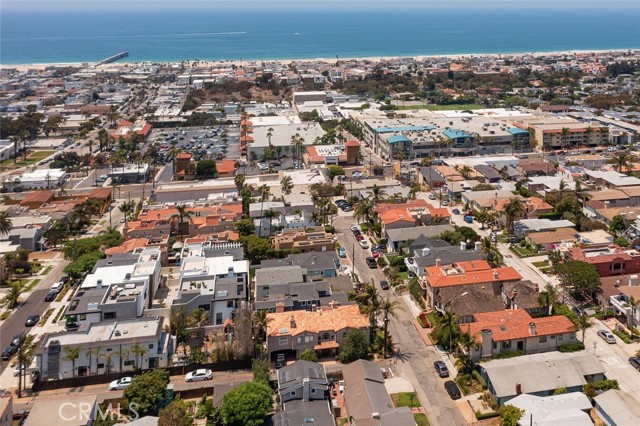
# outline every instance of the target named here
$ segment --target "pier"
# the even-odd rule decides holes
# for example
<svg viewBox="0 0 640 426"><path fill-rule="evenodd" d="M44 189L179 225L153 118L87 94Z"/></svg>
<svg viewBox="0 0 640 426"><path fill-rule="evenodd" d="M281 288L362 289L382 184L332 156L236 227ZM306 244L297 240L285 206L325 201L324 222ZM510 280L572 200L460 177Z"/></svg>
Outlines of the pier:
<svg viewBox="0 0 640 426"><path fill-rule="evenodd" d="M129 56L128 55L128 51L124 51L99 61L95 63L95 66L99 66L101 65L110 63L115 61L121 58Z"/></svg>

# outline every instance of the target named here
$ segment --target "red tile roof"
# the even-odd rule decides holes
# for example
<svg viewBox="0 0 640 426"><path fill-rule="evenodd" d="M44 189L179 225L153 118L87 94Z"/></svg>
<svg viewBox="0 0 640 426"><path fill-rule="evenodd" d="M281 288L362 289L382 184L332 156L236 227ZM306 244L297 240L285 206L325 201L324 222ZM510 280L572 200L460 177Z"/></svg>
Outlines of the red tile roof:
<svg viewBox="0 0 640 426"><path fill-rule="evenodd" d="M473 315L476 321L462 326L463 331L467 331L476 338L476 342L481 343L481 332L484 330L491 330L492 334L492 340L495 342L512 340L517 339L523 339L534 336L546 336L558 334L575 332L575 326L566 316L560 315L533 319L524 309L515 309L492 312L478 313ZM530 328L530 323L535 325L534 335Z"/></svg>
<svg viewBox="0 0 640 426"><path fill-rule="evenodd" d="M432 288L453 286L460 285L468 285L519 280L523 277L512 267L505 267L492 269L486 261L480 260L464 262L456 264L441 266L434 266L425 268L425 277L427 282Z"/></svg>

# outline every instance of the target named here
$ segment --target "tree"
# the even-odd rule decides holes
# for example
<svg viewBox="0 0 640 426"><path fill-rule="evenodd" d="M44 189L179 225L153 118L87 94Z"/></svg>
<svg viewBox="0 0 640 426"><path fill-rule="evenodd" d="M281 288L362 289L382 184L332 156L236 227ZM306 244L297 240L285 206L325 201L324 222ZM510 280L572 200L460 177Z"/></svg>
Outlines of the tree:
<svg viewBox="0 0 640 426"><path fill-rule="evenodd" d="M378 204L386 195L386 191L382 188L378 187L375 183L371 191L372 193L372 200L374 204Z"/></svg>
<svg viewBox="0 0 640 426"><path fill-rule="evenodd" d="M192 426L194 421L193 417L189 412L187 403L180 399L176 399L167 406L161 410L160 410L158 422L158 426Z"/></svg>
<svg viewBox="0 0 640 426"><path fill-rule="evenodd" d="M621 215L615 215L612 219L609 226L609 232L614 235L617 235L622 232L626 230L626 225L624 219Z"/></svg>
<svg viewBox="0 0 640 426"><path fill-rule="evenodd" d="M387 296L382 302L380 308L383 314L383 319L384 323L383 325L384 335L383 354L383 358L387 357L388 328L388 324L390 320L390 316L395 318L397 314L396 310L398 306L398 302L395 300L390 300Z"/></svg>
<svg viewBox="0 0 640 426"><path fill-rule="evenodd" d="M256 381L267 384L269 384L270 378L269 366L267 362L258 359L254 359L252 363L252 368L253 380Z"/></svg>
<svg viewBox="0 0 640 426"><path fill-rule="evenodd" d="M346 334L342 342L340 352L338 356L338 360L343 363L348 363L360 359L366 359L369 354L369 342L364 332L359 329L350 329Z"/></svg>
<svg viewBox="0 0 640 426"><path fill-rule="evenodd" d="M306 349L299 355L299 360L304 360L312 362L317 362L318 360L317 353L312 349Z"/></svg>
<svg viewBox="0 0 640 426"><path fill-rule="evenodd" d="M238 174L234 176L234 182L238 190L241 190L244 185L246 178L244 174Z"/></svg>
<svg viewBox="0 0 640 426"><path fill-rule="evenodd" d="M182 242L184 235L184 225L183 227L184 219L186 218L190 219L194 212L187 210L187 205L184 204L180 205L176 205L177 213L170 217L179 219L178 224L178 232Z"/></svg>
<svg viewBox="0 0 640 426"><path fill-rule="evenodd" d="M20 297L24 289L21 283L19 281L11 284L10 288L8 292L5 297L7 304L11 309L15 309L20 301Z"/></svg>
<svg viewBox="0 0 640 426"><path fill-rule="evenodd" d="M548 282L545 286L543 291L539 293L538 300L539 305L545 307L547 315L551 315L555 306L558 304L559 300L558 290L554 286L549 283Z"/></svg>
<svg viewBox="0 0 640 426"><path fill-rule="evenodd" d="M329 165L328 168L329 173L329 177L332 182L336 176L343 176L345 175L345 171L343 167L335 165Z"/></svg>
<svg viewBox="0 0 640 426"><path fill-rule="evenodd" d="M255 381L251 381L237 387L225 394L222 400L221 409L222 415L226 422L227 426L260 426L264 423L266 415L272 410L272 392L268 385L264 383Z"/></svg>
<svg viewBox="0 0 640 426"><path fill-rule="evenodd" d="M216 162L212 160L199 160L196 166L196 172L197 176L202 177L206 177L215 176L217 171L216 166Z"/></svg>
<svg viewBox="0 0 640 426"><path fill-rule="evenodd" d="M581 316L576 316L573 320L575 326L577 331L581 332L582 336L582 342L585 343L585 336L586 330L594 325L593 320L589 316L585 315L579 315Z"/></svg>
<svg viewBox="0 0 640 426"><path fill-rule="evenodd" d="M270 209L265 212L264 213L264 217L268 220L269 226L269 235L271 235L272 229L273 219L274 219L280 216L280 212L272 209Z"/></svg>
<svg viewBox="0 0 640 426"><path fill-rule="evenodd" d="M13 228L13 226L11 218L9 217L7 212L6 211L0 213L0 235L8 234Z"/></svg>
<svg viewBox="0 0 640 426"><path fill-rule="evenodd" d="M367 199L363 199L358 203L354 209L353 214L354 219L359 222L365 221L368 222L374 214L374 205L371 201Z"/></svg>
<svg viewBox="0 0 640 426"><path fill-rule="evenodd" d="M485 225L489 220L489 216L485 210L480 210L474 213L474 218L477 222L481 224L481 229L484 229Z"/></svg>
<svg viewBox="0 0 640 426"><path fill-rule="evenodd" d="M521 218L524 212L524 209L520 200L516 198L511 198L508 203L504 207L504 212L506 216L506 222L509 233L512 233L513 231L515 221Z"/></svg>
<svg viewBox="0 0 640 426"><path fill-rule="evenodd" d="M141 362L140 362L144 356L147 352L147 349L142 346L136 342L130 347L130 352L134 354L135 356L135 369L141 369Z"/></svg>
<svg viewBox="0 0 640 426"><path fill-rule="evenodd" d="M268 324L274 320L268 316L268 310L262 309L256 311L253 315L253 320L255 328L256 335L257 341L261 343L265 341L268 325Z"/></svg>
<svg viewBox="0 0 640 426"><path fill-rule="evenodd" d="M370 343L373 343L375 335L375 331L377 324L377 318L381 305L380 294L375 286L372 284L366 286L363 292L357 294L355 300L363 306L369 316L370 328Z"/></svg>
<svg viewBox="0 0 640 426"><path fill-rule="evenodd" d="M471 175L472 174L474 170L468 165L464 165L460 170L460 174L466 179L470 179Z"/></svg>
<svg viewBox="0 0 640 426"><path fill-rule="evenodd" d="M253 234L254 234L255 228L253 224L250 219L242 219L234 223L234 229L238 232L240 236L247 236Z"/></svg>
<svg viewBox="0 0 640 426"><path fill-rule="evenodd" d="M270 249L270 245L265 239L258 236L254 234L244 237L240 237L239 241L244 247L246 255L250 262L254 264L260 260L265 258Z"/></svg>
<svg viewBox="0 0 640 426"><path fill-rule="evenodd" d="M125 223L126 224L130 216L134 211L135 207L135 203L132 201L125 201L119 206L119 210L123 213L124 217Z"/></svg>
<svg viewBox="0 0 640 426"><path fill-rule="evenodd" d="M524 411L512 405L506 405L500 408L500 426L518 426L518 422L521 418L524 413Z"/></svg>
<svg viewBox="0 0 640 426"><path fill-rule="evenodd" d="M157 414L161 408L161 403L165 400L167 391L166 389L169 382L169 374L167 370L158 369L135 376L131 383L124 391L125 407L134 407L140 417Z"/></svg>
<svg viewBox="0 0 640 426"><path fill-rule="evenodd" d="M565 290L569 290L574 297L578 296L583 299L590 298L595 299L601 287L600 277L595 267L587 262L571 260L557 265L556 269L559 280Z"/></svg>
<svg viewBox="0 0 640 426"><path fill-rule="evenodd" d="M64 350L65 354L63 358L64 359L72 362L72 377L75 378L76 374L75 362L79 358L81 350L81 347L76 347L68 346L64 348Z"/></svg>
<svg viewBox="0 0 640 426"><path fill-rule="evenodd" d="M281 180L280 182L282 190L282 192L286 195L290 195L294 185L293 184L292 178L289 176L284 176Z"/></svg>
<svg viewBox="0 0 640 426"><path fill-rule="evenodd" d="M437 340L440 344L448 346L448 350L453 351L453 342L460 333L460 329L457 316L448 309L443 316L439 317L435 326L435 335Z"/></svg>
<svg viewBox="0 0 640 426"><path fill-rule="evenodd" d="M105 363L105 375L109 374L111 371L112 363L112 359L114 355L114 352L107 352L100 355L100 358L104 359Z"/></svg>

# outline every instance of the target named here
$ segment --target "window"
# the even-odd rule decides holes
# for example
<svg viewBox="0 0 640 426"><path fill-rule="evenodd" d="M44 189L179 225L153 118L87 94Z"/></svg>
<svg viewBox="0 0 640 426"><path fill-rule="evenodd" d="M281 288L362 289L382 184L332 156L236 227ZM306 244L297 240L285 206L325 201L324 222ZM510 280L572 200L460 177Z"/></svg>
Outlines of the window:
<svg viewBox="0 0 640 426"><path fill-rule="evenodd" d="M540 336L539 341L539 343L543 343L547 342L547 336Z"/></svg>
<svg viewBox="0 0 640 426"><path fill-rule="evenodd" d="M295 390L290 392L291 396L295 396L296 395L296 391Z"/></svg>
<svg viewBox="0 0 640 426"><path fill-rule="evenodd" d="M242 283L244 282L244 278L242 277L238 277L237 280L238 283Z"/></svg>
<svg viewBox="0 0 640 426"><path fill-rule="evenodd" d="M313 388L310 390L311 394L315 394L316 393L316 389L314 388Z"/></svg>
<svg viewBox="0 0 640 426"><path fill-rule="evenodd" d="M203 310L205 311L209 311L211 306L209 305L211 304L201 304L203 305L199 305L198 308Z"/></svg>
<svg viewBox="0 0 640 426"><path fill-rule="evenodd" d="M563 339L563 334L559 334L561 335L558 335L558 341L562 341Z"/></svg>
<svg viewBox="0 0 640 426"><path fill-rule="evenodd" d="M85 321L86 319L86 314L80 314L79 316L79 320L81 321Z"/></svg>
<svg viewBox="0 0 640 426"><path fill-rule="evenodd" d="M556 336L557 335L552 335L549 337L553 340L555 340Z"/></svg>
<svg viewBox="0 0 640 426"><path fill-rule="evenodd" d="M125 360L123 364L125 366L133 366L135 361L133 360Z"/></svg>
<svg viewBox="0 0 640 426"><path fill-rule="evenodd" d="M492 345L492 349L497 349L498 345L497 347L497 342L493 342Z"/></svg>
<svg viewBox="0 0 640 426"><path fill-rule="evenodd" d="M216 313L216 325L221 325L223 321L222 318L222 313Z"/></svg>
<svg viewBox="0 0 640 426"><path fill-rule="evenodd" d="M507 349L511 348L511 341L503 341L502 344L502 349Z"/></svg>
<svg viewBox="0 0 640 426"><path fill-rule="evenodd" d="M576 338L576 334L575 333L571 333L570 335L570 339L574 339Z"/></svg>
<svg viewBox="0 0 640 426"><path fill-rule="evenodd" d="M244 286L242 285L238 285L237 288L237 295L241 295L244 291Z"/></svg>
<svg viewBox="0 0 640 426"><path fill-rule="evenodd" d="M97 369L101 369L105 367L104 363L98 363L97 365Z"/></svg>
<svg viewBox="0 0 640 426"><path fill-rule="evenodd" d="M112 319L116 319L116 312L105 312L104 314L104 318L105 320Z"/></svg>
<svg viewBox="0 0 640 426"><path fill-rule="evenodd" d="M155 344L149 344L148 347L148 349L153 349L154 345Z"/></svg>
<svg viewBox="0 0 640 426"><path fill-rule="evenodd" d="M279 345L287 345L288 343L288 337L280 337L279 340Z"/></svg>

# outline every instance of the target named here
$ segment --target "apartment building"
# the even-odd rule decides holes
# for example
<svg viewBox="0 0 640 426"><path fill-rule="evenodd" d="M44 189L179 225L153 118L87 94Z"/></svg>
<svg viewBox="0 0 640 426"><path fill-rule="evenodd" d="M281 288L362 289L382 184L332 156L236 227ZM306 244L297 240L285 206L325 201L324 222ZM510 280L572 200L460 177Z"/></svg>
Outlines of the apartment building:
<svg viewBox="0 0 640 426"><path fill-rule="evenodd" d="M519 129L529 131L539 146L552 149L563 149L580 146L584 146L593 147L608 144L608 128L598 122L586 123L571 118L563 117L545 116L531 117L518 119L512 124Z"/></svg>
<svg viewBox="0 0 640 426"><path fill-rule="evenodd" d="M325 231L323 227L313 227L302 229L288 229L274 235L270 238L272 246L274 250L295 250L302 253L313 252L322 252L335 250L335 243L333 235Z"/></svg>
<svg viewBox="0 0 640 426"><path fill-rule="evenodd" d="M109 372L132 371L137 367L144 370L167 366L170 355L170 334L164 331L164 317L144 317L128 320L93 323L83 330L46 334L35 351L36 365L42 379L46 380L78 377ZM80 355L73 360L68 355L71 348L80 348ZM107 362L102 355L113 354ZM97 357L94 351L98 351Z"/></svg>
<svg viewBox="0 0 640 426"><path fill-rule="evenodd" d="M570 247L566 252L569 259L586 262L594 266L601 277L607 277L616 275L635 274L640 273L640 252L632 248L622 248L614 244L601 244L584 247Z"/></svg>

